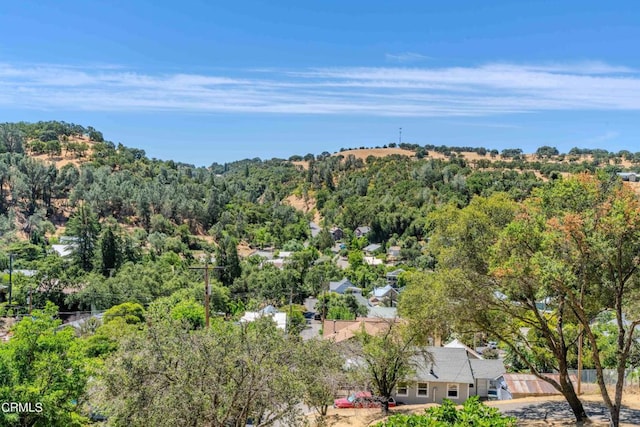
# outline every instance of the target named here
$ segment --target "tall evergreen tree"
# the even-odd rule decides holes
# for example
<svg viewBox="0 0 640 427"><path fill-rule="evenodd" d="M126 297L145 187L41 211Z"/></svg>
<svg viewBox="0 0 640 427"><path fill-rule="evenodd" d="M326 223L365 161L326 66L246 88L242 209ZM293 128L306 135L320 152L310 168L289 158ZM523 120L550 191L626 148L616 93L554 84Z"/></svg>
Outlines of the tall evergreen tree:
<svg viewBox="0 0 640 427"><path fill-rule="evenodd" d="M82 203L71 217L67 226L67 235L76 237L76 241L74 247L74 257L75 261L80 267L86 271L91 271L93 268L93 263L96 245L100 229L100 225L94 212L86 204Z"/></svg>
<svg viewBox="0 0 640 427"><path fill-rule="evenodd" d="M100 238L99 247L100 245L101 271L106 278L110 276L112 271L120 266L122 262L122 243L117 231L117 224L115 221L105 227Z"/></svg>
<svg viewBox="0 0 640 427"><path fill-rule="evenodd" d="M241 273L240 261L237 250L237 243L230 235L225 234L219 242L216 251L216 264L220 267L219 274L220 281L226 286L230 286L237 277L240 277Z"/></svg>

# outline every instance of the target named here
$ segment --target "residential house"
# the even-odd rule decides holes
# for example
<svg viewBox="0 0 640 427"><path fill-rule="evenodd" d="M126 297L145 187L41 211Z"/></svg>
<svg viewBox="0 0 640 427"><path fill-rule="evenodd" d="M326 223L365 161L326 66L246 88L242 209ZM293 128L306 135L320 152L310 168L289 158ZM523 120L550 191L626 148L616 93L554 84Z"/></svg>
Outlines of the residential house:
<svg viewBox="0 0 640 427"><path fill-rule="evenodd" d="M480 353L473 349L469 347L457 339L454 339L454 340L444 345L444 347L451 348L464 348L467 352L468 356L470 360L475 359L483 359L483 357Z"/></svg>
<svg viewBox="0 0 640 427"><path fill-rule="evenodd" d="M370 318L393 319L398 318L397 307L372 306L368 306L368 312L367 317Z"/></svg>
<svg viewBox="0 0 640 427"><path fill-rule="evenodd" d="M380 259L373 256L364 256L363 259L364 263L368 265L373 266L381 265L383 264L383 260Z"/></svg>
<svg viewBox="0 0 640 427"><path fill-rule="evenodd" d="M77 330L81 330L84 325L92 319L96 319L97 321L101 323L104 315L103 311L100 313L84 315L77 317L73 320L69 319L64 323L57 329L61 329L65 327L70 326Z"/></svg>
<svg viewBox="0 0 640 427"><path fill-rule="evenodd" d="M475 394L479 396L482 399L496 399L500 388L500 382L499 378L504 374L506 370L503 361L500 359L476 359L470 358L469 361L471 365L475 381Z"/></svg>
<svg viewBox="0 0 640 427"><path fill-rule="evenodd" d="M637 174L632 172L631 173L627 172L620 172L616 174L624 181L635 182L636 182L638 178Z"/></svg>
<svg viewBox="0 0 640 427"><path fill-rule="evenodd" d="M373 335L381 333L389 328L389 321L399 323L401 319L369 318L359 318L355 320L325 320L323 326L323 339L330 339L335 342L338 343L349 340L355 336L355 334L364 329L368 334Z"/></svg>
<svg viewBox="0 0 640 427"><path fill-rule="evenodd" d="M277 268L281 270L284 268L285 259L279 258L276 258L272 259L268 259L263 262L274 265Z"/></svg>
<svg viewBox="0 0 640 427"><path fill-rule="evenodd" d="M356 290L361 291L361 289L357 287L347 278L343 278L343 279L337 282L329 281L329 291L341 294L345 294L347 291L352 290L350 291Z"/></svg>
<svg viewBox="0 0 640 427"><path fill-rule="evenodd" d="M387 251L387 257L389 261L395 261L400 259L401 257L400 253L401 249L401 246L397 246L393 245L395 246L390 246Z"/></svg>
<svg viewBox="0 0 640 427"><path fill-rule="evenodd" d="M79 238L75 236L60 236L59 241L60 244L75 244L79 242Z"/></svg>
<svg viewBox="0 0 640 427"><path fill-rule="evenodd" d="M405 270L403 269L397 269L395 270L387 273L386 276L386 280L387 284L395 288L399 287L398 286L398 279L401 274L405 272Z"/></svg>
<svg viewBox="0 0 640 427"><path fill-rule="evenodd" d="M440 403L446 398L460 404L471 396L477 395L483 398L487 398L489 394L489 389L497 386L497 382L491 383L501 376L505 371L504 366L500 360L487 360L470 358L466 348L452 347L427 347L426 350L430 357L426 359L422 356L414 356L413 360L415 368L413 375L405 381L398 384L394 399L409 404ZM486 378L495 375L492 379Z"/></svg>
<svg viewBox="0 0 640 427"><path fill-rule="evenodd" d="M473 373L475 381L475 394L484 400L491 399L497 399L500 391L500 378L506 371L503 361L500 359L484 359L480 353L456 339L443 346L450 348L462 348L466 350Z"/></svg>
<svg viewBox="0 0 640 427"><path fill-rule="evenodd" d="M277 257L273 257L264 261L266 263L273 264L276 268L281 269L283 269L285 264L286 264L288 259L292 256L292 252L288 251L279 251Z"/></svg>
<svg viewBox="0 0 640 427"><path fill-rule="evenodd" d="M353 295L358 303L366 308L369 304L367 299L363 297L362 293L362 289L357 287L351 282L347 278L343 278L341 281L335 282L329 282L329 291L334 292L340 294L346 294L348 293Z"/></svg>
<svg viewBox="0 0 640 427"><path fill-rule="evenodd" d="M376 252L380 250L381 246L380 244L371 244L363 248L364 253L371 256L372 255Z"/></svg>
<svg viewBox="0 0 640 427"><path fill-rule="evenodd" d="M371 229L370 227L366 226L359 226L361 227L357 227L354 231L355 236L357 237L361 237L365 236L370 233Z"/></svg>
<svg viewBox="0 0 640 427"><path fill-rule="evenodd" d="M53 244L51 246L54 252L56 252L59 256L63 257L67 257L72 255L75 248L75 244Z"/></svg>
<svg viewBox="0 0 640 427"><path fill-rule="evenodd" d="M344 233L342 229L338 227L332 227L329 231L334 241L340 240L343 239L344 235Z"/></svg>
<svg viewBox="0 0 640 427"><path fill-rule="evenodd" d="M396 305L398 297L398 291L390 285L387 285L383 287L374 288L372 292L369 300L372 305L380 305L390 307Z"/></svg>
<svg viewBox="0 0 640 427"><path fill-rule="evenodd" d="M245 323L252 322L262 317L271 317L274 321L279 329L285 330L287 323L287 314L283 312L280 312L271 305L269 305L256 312L251 312L247 311L240 320L241 323Z"/></svg>

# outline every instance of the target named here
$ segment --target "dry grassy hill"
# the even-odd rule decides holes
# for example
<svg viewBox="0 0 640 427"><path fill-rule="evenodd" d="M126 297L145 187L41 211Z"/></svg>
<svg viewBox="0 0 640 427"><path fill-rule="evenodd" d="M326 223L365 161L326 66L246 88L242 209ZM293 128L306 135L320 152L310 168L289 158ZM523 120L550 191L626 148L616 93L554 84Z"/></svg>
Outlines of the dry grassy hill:
<svg viewBox="0 0 640 427"><path fill-rule="evenodd" d="M27 154L32 157L47 163L52 163L59 169L68 164L73 164L78 167L92 157L94 142L85 136L76 135L72 136L69 136L67 141L62 144L62 149L60 155L39 154L35 153L31 150L27 150ZM68 143L86 144L88 148L82 156L78 154L70 151L65 148Z"/></svg>

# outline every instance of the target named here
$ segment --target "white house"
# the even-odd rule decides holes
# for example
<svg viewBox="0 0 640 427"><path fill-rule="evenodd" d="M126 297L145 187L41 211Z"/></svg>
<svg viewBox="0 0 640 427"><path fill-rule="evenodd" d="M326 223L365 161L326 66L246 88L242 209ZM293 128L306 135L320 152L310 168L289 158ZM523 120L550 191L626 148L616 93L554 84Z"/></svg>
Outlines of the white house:
<svg viewBox="0 0 640 427"><path fill-rule="evenodd" d="M287 319L287 313L277 311L272 305L270 305L256 312L251 312L247 311L240 320L241 323L245 323L252 322L262 317L271 317L275 321L278 328L286 331Z"/></svg>

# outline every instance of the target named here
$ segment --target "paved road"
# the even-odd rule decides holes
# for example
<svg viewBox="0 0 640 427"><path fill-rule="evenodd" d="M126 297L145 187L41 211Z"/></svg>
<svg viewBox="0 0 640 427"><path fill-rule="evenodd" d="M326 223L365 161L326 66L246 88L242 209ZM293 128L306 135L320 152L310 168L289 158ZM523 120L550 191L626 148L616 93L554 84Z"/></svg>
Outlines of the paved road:
<svg viewBox="0 0 640 427"><path fill-rule="evenodd" d="M574 418L567 402L562 400L551 400L536 402L519 402L516 399L507 401L494 401L489 405L499 408L503 414L516 417L522 420L536 420L540 421L549 420L566 420L573 421ZM582 401L588 415L592 421L599 422L609 422L608 411L603 403L598 402ZM640 425L640 410L628 408L623 406L621 413L621 422L633 425Z"/></svg>
<svg viewBox="0 0 640 427"><path fill-rule="evenodd" d="M303 340L308 340L313 338L320 337L319 332L322 326L320 321L317 321L311 320L311 322L307 324L307 326L300 334Z"/></svg>
<svg viewBox="0 0 640 427"><path fill-rule="evenodd" d="M300 334L303 340L308 340L316 337L320 337L319 332L322 326L320 321L309 320L305 329ZM305 307L308 312L315 312L315 306L318 300L314 298L307 298L304 302Z"/></svg>

